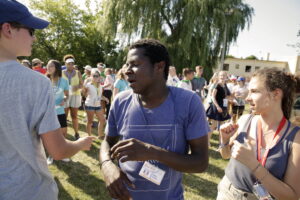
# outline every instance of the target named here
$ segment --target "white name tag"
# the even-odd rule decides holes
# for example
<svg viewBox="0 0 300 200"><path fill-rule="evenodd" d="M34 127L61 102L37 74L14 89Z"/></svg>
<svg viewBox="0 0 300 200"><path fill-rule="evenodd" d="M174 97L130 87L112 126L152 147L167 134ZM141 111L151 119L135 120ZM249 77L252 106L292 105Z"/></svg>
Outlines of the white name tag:
<svg viewBox="0 0 300 200"><path fill-rule="evenodd" d="M227 107L228 105L228 99L223 99L223 107Z"/></svg>
<svg viewBox="0 0 300 200"><path fill-rule="evenodd" d="M139 175L152 182L158 185L160 185L163 178L165 174L165 171L160 169L157 167L153 165L146 161L141 169L139 173Z"/></svg>

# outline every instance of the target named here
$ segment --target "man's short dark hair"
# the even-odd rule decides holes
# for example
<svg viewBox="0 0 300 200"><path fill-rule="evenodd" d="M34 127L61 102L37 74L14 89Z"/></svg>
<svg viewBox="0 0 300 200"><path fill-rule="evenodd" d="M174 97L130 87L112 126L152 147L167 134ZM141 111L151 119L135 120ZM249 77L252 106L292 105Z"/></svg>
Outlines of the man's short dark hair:
<svg viewBox="0 0 300 200"><path fill-rule="evenodd" d="M164 77L167 81L169 71L169 67L171 62L170 59L169 54L166 48L162 43L157 40L153 39L141 39L134 43L129 47L129 50L139 48L144 49L144 56L147 56L152 64L154 64L163 61L165 62L164 75Z"/></svg>

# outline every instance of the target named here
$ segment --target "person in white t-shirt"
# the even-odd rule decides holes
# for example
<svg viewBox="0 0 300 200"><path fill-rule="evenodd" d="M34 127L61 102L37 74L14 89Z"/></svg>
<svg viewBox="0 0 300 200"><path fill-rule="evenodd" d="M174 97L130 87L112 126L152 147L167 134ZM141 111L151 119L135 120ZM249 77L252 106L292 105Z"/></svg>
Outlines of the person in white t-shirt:
<svg viewBox="0 0 300 200"><path fill-rule="evenodd" d="M84 86L83 93L86 97L85 104L85 108L87 115L87 124L86 126L87 132L90 136L91 134L92 126L95 114L99 121L98 126L98 135L99 139L103 139L104 137L104 127L105 121L103 108L102 110L101 105L101 99L103 91L100 80L100 73L97 68L96 70L94 67L91 71L91 81L89 82Z"/></svg>
<svg viewBox="0 0 300 200"><path fill-rule="evenodd" d="M188 68L184 68L183 71L183 76L184 76L183 80L182 80L178 83L177 87L185 89L192 91L192 85L191 81L194 77L194 71L192 69Z"/></svg>
<svg viewBox="0 0 300 200"><path fill-rule="evenodd" d="M245 108L245 100L248 94L248 90L245 84L245 79L244 77L240 77L237 79L237 83L239 83L234 87L233 88L233 93L232 93L234 97L233 101L232 112L232 120L235 122L242 115Z"/></svg>
<svg viewBox="0 0 300 200"><path fill-rule="evenodd" d="M177 85L180 81L180 80L177 75L176 72L176 68L174 66L170 66L169 69L169 73L167 81L167 85L169 86L173 86L176 87Z"/></svg>

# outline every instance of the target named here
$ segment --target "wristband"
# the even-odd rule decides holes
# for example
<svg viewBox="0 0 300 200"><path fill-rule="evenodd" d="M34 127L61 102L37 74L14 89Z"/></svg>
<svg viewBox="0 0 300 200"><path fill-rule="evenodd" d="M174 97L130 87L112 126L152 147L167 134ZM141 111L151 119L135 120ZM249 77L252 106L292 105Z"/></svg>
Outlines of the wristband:
<svg viewBox="0 0 300 200"><path fill-rule="evenodd" d="M106 160L102 161L100 164L100 168L102 168L103 164L104 164L109 161L113 161L109 159Z"/></svg>
<svg viewBox="0 0 300 200"><path fill-rule="evenodd" d="M229 141L225 143L222 143L220 144L218 150L219 148L219 150L223 148L229 144Z"/></svg>

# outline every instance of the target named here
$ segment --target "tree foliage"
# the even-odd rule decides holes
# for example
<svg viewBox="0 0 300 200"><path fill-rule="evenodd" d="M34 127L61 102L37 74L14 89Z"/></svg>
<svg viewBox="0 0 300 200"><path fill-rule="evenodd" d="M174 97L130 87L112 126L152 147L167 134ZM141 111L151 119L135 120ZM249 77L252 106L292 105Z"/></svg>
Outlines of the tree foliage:
<svg viewBox="0 0 300 200"><path fill-rule="evenodd" d="M115 48L116 46L116 42L107 41L98 29L95 23L101 13L98 9L91 9L90 5L90 0L86 0L85 2L88 9L84 10L79 8L72 0L31 0L30 3L31 8L40 16L51 22L47 29L40 31L36 31L36 35L37 41L34 45L32 57L38 57L46 61L50 59L57 59L61 61L65 54L73 54L76 59L76 63L81 67L88 64L94 66L95 66L97 62L105 62L110 65L114 65L115 63L111 57L116 56Z"/></svg>
<svg viewBox="0 0 300 200"><path fill-rule="evenodd" d="M239 32L250 25L253 9L241 0L150 0L134 0L130 1L126 0L103 0L103 15L99 20L99 27L111 38L117 38L125 47L129 43L140 38L153 38L158 39L165 43L169 50L174 64L179 69L186 67L193 67L200 64L207 67L209 71L215 66L219 56L224 35L225 23L227 26L227 40L225 48L227 50L230 43L236 40Z"/></svg>
<svg viewBox="0 0 300 200"><path fill-rule="evenodd" d="M258 59L255 55L251 55L247 57L244 59L253 60L258 60Z"/></svg>

